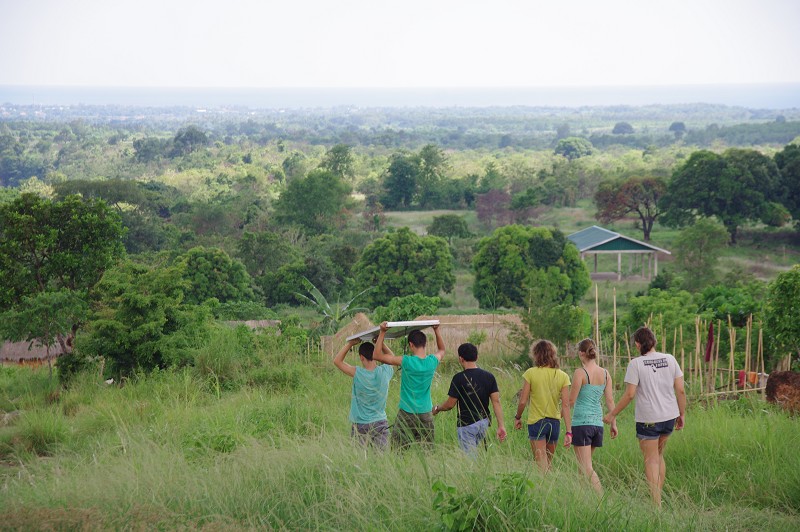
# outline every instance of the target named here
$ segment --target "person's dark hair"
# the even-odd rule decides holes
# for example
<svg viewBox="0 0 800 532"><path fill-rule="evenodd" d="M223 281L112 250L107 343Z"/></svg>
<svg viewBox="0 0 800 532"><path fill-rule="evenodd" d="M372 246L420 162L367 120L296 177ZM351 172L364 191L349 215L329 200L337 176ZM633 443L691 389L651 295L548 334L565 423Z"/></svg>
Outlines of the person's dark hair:
<svg viewBox="0 0 800 532"><path fill-rule="evenodd" d="M640 354L644 355L650 351L656 344L656 338L654 332L647 327L641 327L634 332L633 341L639 344Z"/></svg>
<svg viewBox="0 0 800 532"><path fill-rule="evenodd" d="M425 347L427 343L427 338L425 334L420 330L416 330L411 332L408 336L408 342L412 344L417 347Z"/></svg>
<svg viewBox="0 0 800 532"><path fill-rule="evenodd" d="M597 350L593 340L589 338L586 338L579 343L578 348L580 352L584 352L587 358L591 360L596 358L597 354Z"/></svg>
<svg viewBox="0 0 800 532"><path fill-rule="evenodd" d="M473 362L477 360L478 356L478 348L474 345L470 343L464 343L459 346L457 351L459 356L466 361Z"/></svg>
<svg viewBox="0 0 800 532"><path fill-rule="evenodd" d="M559 363L556 348L554 344L547 340L540 340L534 345L532 350L534 365L538 367L542 367L559 368Z"/></svg>
<svg viewBox="0 0 800 532"><path fill-rule="evenodd" d="M374 346L371 342L362 342L359 346L358 351L359 355L363 356L366 360L371 361L373 360Z"/></svg>

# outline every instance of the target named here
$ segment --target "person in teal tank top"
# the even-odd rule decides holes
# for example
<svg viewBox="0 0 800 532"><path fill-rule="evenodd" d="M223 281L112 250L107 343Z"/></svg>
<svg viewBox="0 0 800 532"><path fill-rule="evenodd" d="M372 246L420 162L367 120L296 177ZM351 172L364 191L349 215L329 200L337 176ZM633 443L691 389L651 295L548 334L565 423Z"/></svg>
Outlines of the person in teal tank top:
<svg viewBox="0 0 800 532"><path fill-rule="evenodd" d="M602 494L602 486L592 464L592 456L595 449L603 445L603 420L602 399L604 398L609 412L614 409L612 377L596 363L597 352L594 342L590 339L584 339L578 346L579 356L582 366L576 370L572 378L572 385L569 402L573 406L572 419L572 445L581 469L597 493ZM611 427L611 437L615 438L618 432L615 420Z"/></svg>
<svg viewBox="0 0 800 532"><path fill-rule="evenodd" d="M333 361L334 365L344 373L353 378L349 419L351 423L351 435L364 445L372 445L380 449L386 449L388 445L389 427L385 410L388 394L389 384L395 369L390 365L378 365L373 358L375 345L367 342L361 343L358 350L362 367L350 365L344 361L346 354L361 341L355 339L350 341L338 352ZM393 354L385 344L382 348L382 353L389 355Z"/></svg>

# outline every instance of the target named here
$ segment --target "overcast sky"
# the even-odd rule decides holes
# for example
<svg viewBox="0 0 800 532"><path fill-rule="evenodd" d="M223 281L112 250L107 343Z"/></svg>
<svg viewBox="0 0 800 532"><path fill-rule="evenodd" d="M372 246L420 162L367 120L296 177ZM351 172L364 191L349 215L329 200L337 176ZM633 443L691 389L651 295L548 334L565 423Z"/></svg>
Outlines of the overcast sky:
<svg viewBox="0 0 800 532"><path fill-rule="evenodd" d="M0 85L54 85L192 87L510 87L800 82L800 0L791 0L168 0L0 0Z"/></svg>

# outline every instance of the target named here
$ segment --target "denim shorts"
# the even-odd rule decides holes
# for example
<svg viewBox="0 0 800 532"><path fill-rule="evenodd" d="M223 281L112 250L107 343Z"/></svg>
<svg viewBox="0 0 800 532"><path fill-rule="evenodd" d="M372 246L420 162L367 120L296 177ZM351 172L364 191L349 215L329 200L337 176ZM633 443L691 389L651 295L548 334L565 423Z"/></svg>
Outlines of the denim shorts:
<svg viewBox="0 0 800 532"><path fill-rule="evenodd" d="M674 419L668 421L652 423L636 422L636 430L637 438L641 440L652 440L659 439L660 436L668 436L673 432L676 420Z"/></svg>
<svg viewBox="0 0 800 532"><path fill-rule="evenodd" d="M529 440L545 440L551 444L556 443L558 440L560 432L560 420L552 418L542 418L536 422L528 425Z"/></svg>
<svg viewBox="0 0 800 532"><path fill-rule="evenodd" d="M603 426L589 425L572 426L572 446L583 446L602 447L603 441L604 430Z"/></svg>

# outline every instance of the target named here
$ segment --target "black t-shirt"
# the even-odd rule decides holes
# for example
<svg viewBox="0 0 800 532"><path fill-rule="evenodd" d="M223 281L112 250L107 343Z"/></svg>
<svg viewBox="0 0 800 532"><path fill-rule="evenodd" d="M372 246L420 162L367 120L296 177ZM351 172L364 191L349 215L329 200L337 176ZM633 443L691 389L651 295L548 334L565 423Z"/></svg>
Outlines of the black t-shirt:
<svg viewBox="0 0 800 532"><path fill-rule="evenodd" d="M489 407L490 395L499 391L495 377L489 372L479 368L469 368L455 375L452 379L448 395L458 400L458 426L461 427L470 425L485 418L490 418Z"/></svg>

